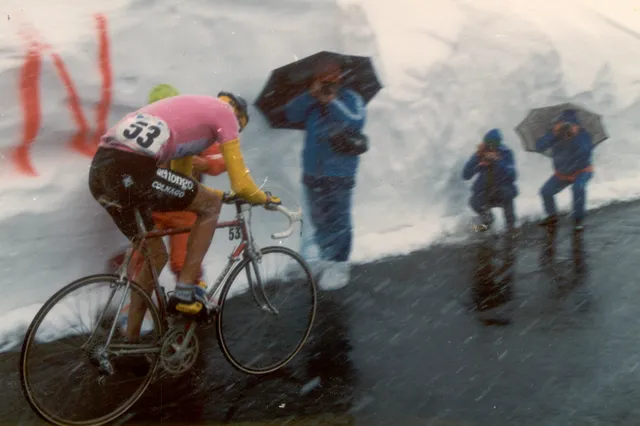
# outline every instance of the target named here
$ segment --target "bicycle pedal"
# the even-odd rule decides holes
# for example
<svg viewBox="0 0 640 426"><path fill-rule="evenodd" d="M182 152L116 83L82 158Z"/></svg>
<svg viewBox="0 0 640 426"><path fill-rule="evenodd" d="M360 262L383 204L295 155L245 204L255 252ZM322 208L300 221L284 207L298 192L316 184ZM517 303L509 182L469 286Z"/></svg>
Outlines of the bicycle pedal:
<svg viewBox="0 0 640 426"><path fill-rule="evenodd" d="M184 303L180 303L176 304L176 310L185 314L192 315L196 315L200 313L204 308L202 304L203 303L197 302L189 304Z"/></svg>
<svg viewBox="0 0 640 426"><path fill-rule="evenodd" d="M185 304L177 304L176 307L177 314L186 319L195 321L198 323L211 323L213 318L218 313L219 309L217 306L212 307L209 309L205 308L200 302L198 302L189 305ZM195 307L197 309L192 309Z"/></svg>

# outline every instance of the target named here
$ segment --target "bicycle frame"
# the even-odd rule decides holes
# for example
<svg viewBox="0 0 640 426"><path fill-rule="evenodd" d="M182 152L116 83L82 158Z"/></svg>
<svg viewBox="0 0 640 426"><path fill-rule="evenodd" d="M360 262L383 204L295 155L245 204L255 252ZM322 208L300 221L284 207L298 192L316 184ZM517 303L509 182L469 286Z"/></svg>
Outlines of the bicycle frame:
<svg viewBox="0 0 640 426"><path fill-rule="evenodd" d="M154 284L154 290L158 303L158 308L163 327L167 329L167 309L164 288L160 284L158 272L153 264L148 247L143 243L149 239L191 232L191 227L176 228L166 230L146 231L139 209L135 209L136 221L138 232L127 252L124 260L117 272L120 282L125 283L125 292L121 300L108 337L105 346L114 349L119 349L118 354L148 353L160 351L156 348L152 349L147 345L126 344L122 345L111 345L111 340L115 332L118 318L124 306L127 292L130 285L130 280L128 272L134 253L142 252L144 260L151 271ZM227 263L207 293L208 300L214 297L222 285L235 264L240 261L243 253L255 259L259 256L259 252L253 239L250 226L250 217L245 220L245 213L251 211L252 205L240 202L235 202L236 208L236 216L233 220L217 223L216 229L237 228L241 231L240 243L236 246L228 257ZM195 323L191 320L188 324L187 335L182 344L186 345L195 331ZM144 346L149 349L133 349L140 346ZM98 322L102 321L102 315Z"/></svg>

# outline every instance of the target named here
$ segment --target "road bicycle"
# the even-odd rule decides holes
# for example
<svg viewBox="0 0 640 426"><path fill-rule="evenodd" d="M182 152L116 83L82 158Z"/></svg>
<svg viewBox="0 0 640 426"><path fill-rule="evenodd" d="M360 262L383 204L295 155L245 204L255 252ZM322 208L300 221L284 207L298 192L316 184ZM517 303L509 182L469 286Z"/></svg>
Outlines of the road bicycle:
<svg viewBox="0 0 640 426"><path fill-rule="evenodd" d="M122 264L114 274L96 274L74 281L58 291L41 307L28 328L22 346L20 361L20 373L22 389L31 407L43 419L57 425L104 425L123 415L143 394L150 385L159 366L166 375L181 375L192 368L200 352L196 328L201 322L215 323L218 343L225 358L236 369L250 375L265 375L281 369L299 353L307 340L316 315L316 285L308 264L298 253L284 246L258 247L251 233L251 209L255 206L236 198L225 198L225 204L236 204L235 219L217 224L217 228L229 228L229 240L239 239L240 243L233 249L224 268L215 281L207 290L207 297L213 308L205 318L189 318L168 309L168 298L150 259L144 240L189 232L190 228L146 231L139 208L135 210L138 234L132 241ZM279 325L294 324L300 332L290 350L276 361L261 367L254 365L266 353L252 340L248 342L252 358L244 360L230 348L239 338L224 331L225 324L244 323L247 308L233 321L233 308L239 303L249 302L266 317L279 319L285 308L278 310L272 302L278 298L269 293L286 283L292 284L293 289L301 288L309 306L294 298L294 312L304 317L299 321L285 321ZM123 332L122 314L129 289L145 301L147 308L139 342L129 343ZM129 268L134 253L143 253L143 259L151 269L155 286L153 292L149 294L130 278ZM96 284L102 284L104 288L87 291L89 297L98 298L99 305L106 301L106 307L98 309L91 303L76 303L56 315L51 312L62 304L63 298ZM275 255L281 255L290 262L289 268L282 278L264 280L258 268ZM66 372L60 365L70 359L70 355L56 352L51 348L58 342L80 347L80 361ZM302 220L302 211L292 212L280 205L272 209L287 216L289 226L285 231L270 235L275 239L283 239L292 234L294 223ZM60 371L73 385L65 386L59 381L47 386L36 384L39 374L47 380ZM269 350L277 342L290 340L291 334L272 327L277 333L270 338ZM72 312L81 317L79 329L64 322ZM233 284L240 281L244 270L247 282L244 287L232 289ZM119 372L129 379L116 386L113 382ZM35 361L40 343L43 347L44 359ZM101 203L119 208L116 204L102 198ZM93 387L89 390L79 390L87 383ZM240 340L247 334L239 333ZM292 272L292 265L299 269ZM85 325L95 322L95 326Z"/></svg>

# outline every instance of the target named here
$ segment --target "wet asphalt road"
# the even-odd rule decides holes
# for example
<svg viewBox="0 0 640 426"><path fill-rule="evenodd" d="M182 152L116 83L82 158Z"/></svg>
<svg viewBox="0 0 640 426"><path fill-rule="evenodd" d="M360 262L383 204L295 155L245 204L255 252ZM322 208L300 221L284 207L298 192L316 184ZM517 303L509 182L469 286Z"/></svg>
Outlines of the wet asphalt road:
<svg viewBox="0 0 640 426"><path fill-rule="evenodd" d="M122 424L346 425L561 425L640 425L640 295L637 277L640 249L640 203L612 206L592 213L587 222L582 253L575 259L567 220L563 220L558 231L555 259L540 267L544 230L530 225L524 228L512 253L512 264L496 277L492 277L505 254L495 253L493 244L477 242L457 247L440 247L357 267L351 284L346 288L320 296L316 326L304 351L286 369L273 377L253 378L232 370L219 352L213 328L204 332L203 353L193 370L182 378L158 381L122 420ZM0 404L0 424L40 424L20 394L16 354L0 355L0 370L3 394Z"/></svg>

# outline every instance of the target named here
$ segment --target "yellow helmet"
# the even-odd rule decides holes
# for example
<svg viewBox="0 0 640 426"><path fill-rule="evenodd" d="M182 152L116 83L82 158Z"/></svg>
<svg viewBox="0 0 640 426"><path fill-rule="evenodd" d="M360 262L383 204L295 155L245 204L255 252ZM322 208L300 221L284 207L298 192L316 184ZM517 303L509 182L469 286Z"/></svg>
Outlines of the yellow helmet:
<svg viewBox="0 0 640 426"><path fill-rule="evenodd" d="M148 103L153 103L162 99L168 98L169 97L176 96L180 94L176 88L168 84L159 84L153 88L150 92L148 96Z"/></svg>

